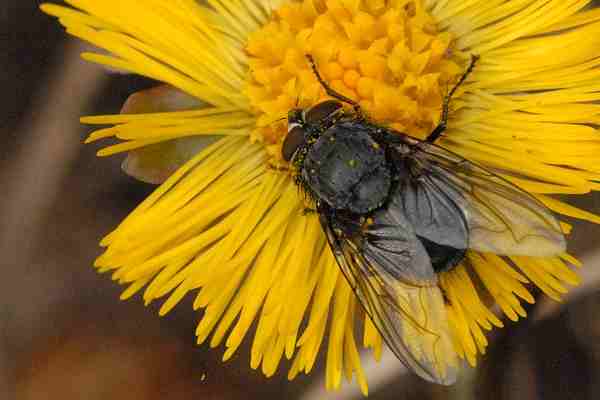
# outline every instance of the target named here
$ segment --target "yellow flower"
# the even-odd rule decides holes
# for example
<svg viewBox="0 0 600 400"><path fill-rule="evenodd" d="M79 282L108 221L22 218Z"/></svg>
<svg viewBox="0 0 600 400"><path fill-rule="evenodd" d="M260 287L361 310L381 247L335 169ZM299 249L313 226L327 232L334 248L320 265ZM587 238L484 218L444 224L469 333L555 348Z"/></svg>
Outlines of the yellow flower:
<svg viewBox="0 0 600 400"><path fill-rule="evenodd" d="M224 360L230 359L256 320L250 364L271 377L284 357L291 361L290 380L300 372L310 373L320 349L326 348L326 387L339 388L343 373L349 381L355 373L364 394L368 387L360 365L359 344L371 348L378 359L383 341L360 307L328 247L316 215L303 213L305 202L287 171L282 171L281 144L287 130L285 116L292 107L306 108L326 98L304 56L310 52L331 87L359 102L373 120L423 139L438 122L442 99L448 87L462 74L472 53L482 56L479 64L453 100L449 128L438 144L489 168L535 196L549 208L562 215L600 223L600 218L548 196L552 194L581 194L600 189L600 165L596 159L600 146L600 135L592 126L600 122L600 71L597 53L600 43L600 10L587 10L590 0L300 0L208 0L205 6L194 0L69 0L70 7L45 4L42 11L58 17L69 33L107 51L83 54L84 59L162 81L167 85L131 96L121 115L82 118L83 123L112 126L94 131L87 141L116 137L122 141L98 152L103 156L129 151L124 170L146 181L165 182L100 243L107 248L95 263L100 272L111 271L113 279L128 286L121 298L126 299L142 289L145 302L166 298L159 313L165 314L192 290L196 295L193 308L205 310L196 331L198 343L209 341L211 347L225 344ZM527 287L533 284L555 300L579 279L571 268L579 262L565 253L549 259L470 252L459 266L438 275L456 354L473 365L488 345L484 332L504 325L493 304L512 321L526 316L520 301L534 302ZM355 336L355 325L365 326L362 339Z"/></svg>

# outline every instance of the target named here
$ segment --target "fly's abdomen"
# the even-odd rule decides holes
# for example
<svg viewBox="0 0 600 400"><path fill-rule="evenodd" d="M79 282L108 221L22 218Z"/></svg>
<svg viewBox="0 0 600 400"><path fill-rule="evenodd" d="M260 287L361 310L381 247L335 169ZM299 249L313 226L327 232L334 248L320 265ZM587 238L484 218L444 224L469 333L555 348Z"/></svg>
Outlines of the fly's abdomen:
<svg viewBox="0 0 600 400"><path fill-rule="evenodd" d="M333 209L346 210L357 213L366 213L382 205L388 197L391 184L391 174L386 160L384 151L370 136L366 131L360 129L360 124L350 123L343 123L335 126L323 133L309 151L304 162L303 174L305 180L312 190L321 200L327 202Z"/></svg>

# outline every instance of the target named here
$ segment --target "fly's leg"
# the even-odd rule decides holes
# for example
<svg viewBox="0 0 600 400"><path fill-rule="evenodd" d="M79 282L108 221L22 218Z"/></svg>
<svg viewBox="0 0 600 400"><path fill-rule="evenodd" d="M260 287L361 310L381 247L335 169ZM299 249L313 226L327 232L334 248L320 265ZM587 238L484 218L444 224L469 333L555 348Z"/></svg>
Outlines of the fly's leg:
<svg viewBox="0 0 600 400"><path fill-rule="evenodd" d="M318 207L319 202L317 201L312 202L307 198L305 198L305 202L304 207L302 210L302 215L305 216L309 215L318 214Z"/></svg>
<svg viewBox="0 0 600 400"><path fill-rule="evenodd" d="M442 113L439 124L436 127L429 135L425 140L429 143L434 143L443 133L446 130L449 111L449 104L452 97L460 85L466 80L469 75L473 70L476 64L479 59L479 55L472 55L470 64L459 80L450 91L444 99L443 104Z"/></svg>
<svg viewBox="0 0 600 400"><path fill-rule="evenodd" d="M334 98L351 105L358 116L362 118L362 111L360 105L355 101L339 93L330 87L324 80L321 76L317 68L313 57L309 53L306 56L317 79L328 95Z"/></svg>
<svg viewBox="0 0 600 400"><path fill-rule="evenodd" d="M289 172L293 170L291 168L287 166L283 166L279 165L268 164L266 168L269 170L273 171L284 172Z"/></svg>

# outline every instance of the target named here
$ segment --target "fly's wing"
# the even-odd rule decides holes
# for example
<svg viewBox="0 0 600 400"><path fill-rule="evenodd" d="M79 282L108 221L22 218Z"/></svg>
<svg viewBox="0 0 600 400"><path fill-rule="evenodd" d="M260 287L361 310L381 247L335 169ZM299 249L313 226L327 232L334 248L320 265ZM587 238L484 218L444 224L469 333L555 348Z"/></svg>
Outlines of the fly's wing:
<svg viewBox="0 0 600 400"><path fill-rule="evenodd" d="M415 231L417 237L425 247L435 271L443 271L456 265L463 258L469 243L469 230L468 223L462 210L457 204L455 199L460 198L460 193L450 186L438 187L437 182L426 179L412 179L409 171L404 169L404 175L399 181L388 207L393 210L395 209L405 216Z"/></svg>
<svg viewBox="0 0 600 400"><path fill-rule="evenodd" d="M412 150L400 158L398 168L405 176L401 178L395 197L395 203L405 214L419 235L439 244L454 246L466 245L470 249L504 255L550 256L565 252L566 242L559 224L553 213L531 195L507 181L479 166L443 148L424 142L411 145Z"/></svg>
<svg viewBox="0 0 600 400"><path fill-rule="evenodd" d="M437 279L428 255L406 218L396 209L381 209L366 219L355 215L334 213L326 206L319 206L320 220L338 264L364 309L390 349L410 369L426 380L442 384L450 384L455 382L458 359L451 340L443 296L437 285Z"/></svg>

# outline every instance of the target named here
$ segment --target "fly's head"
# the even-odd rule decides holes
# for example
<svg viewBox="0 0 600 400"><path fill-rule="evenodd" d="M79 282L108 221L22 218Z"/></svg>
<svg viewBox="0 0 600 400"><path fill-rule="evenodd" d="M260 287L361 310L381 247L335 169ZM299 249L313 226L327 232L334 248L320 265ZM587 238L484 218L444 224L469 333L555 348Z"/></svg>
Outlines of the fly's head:
<svg viewBox="0 0 600 400"><path fill-rule="evenodd" d="M315 143L323 132L335 124L343 114L342 102L334 100L325 100L308 109L293 109L288 112L288 132L284 140L282 147L282 156L285 161L290 162L299 170L302 168L303 160L310 147Z"/></svg>
<svg viewBox="0 0 600 400"><path fill-rule="evenodd" d="M317 142L322 133L331 127L340 119L343 114L343 106L339 101L333 100L325 100L308 109L301 109L297 108L291 109L288 113L288 131L282 146L282 157L286 162L290 162L293 168L293 177L296 184L304 195L316 202L318 201L317 197L313 192L303 177L304 162L309 151L313 144Z"/></svg>

